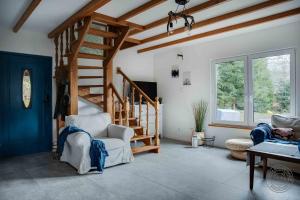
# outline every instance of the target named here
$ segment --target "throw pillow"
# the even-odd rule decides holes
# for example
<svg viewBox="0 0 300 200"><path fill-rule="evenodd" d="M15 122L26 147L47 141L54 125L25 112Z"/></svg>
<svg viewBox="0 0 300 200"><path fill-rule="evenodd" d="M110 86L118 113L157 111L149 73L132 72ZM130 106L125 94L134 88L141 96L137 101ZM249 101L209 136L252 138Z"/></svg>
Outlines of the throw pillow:
<svg viewBox="0 0 300 200"><path fill-rule="evenodd" d="M277 138L287 140L292 139L292 136L293 138L295 133L294 130L291 128L274 128L272 131L273 136Z"/></svg>

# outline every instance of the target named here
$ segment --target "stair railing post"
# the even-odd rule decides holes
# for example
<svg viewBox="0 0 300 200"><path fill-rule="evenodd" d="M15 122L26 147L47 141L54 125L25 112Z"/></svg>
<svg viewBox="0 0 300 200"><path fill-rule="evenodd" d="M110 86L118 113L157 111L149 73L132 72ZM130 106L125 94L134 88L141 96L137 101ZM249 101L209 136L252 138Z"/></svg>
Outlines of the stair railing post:
<svg viewBox="0 0 300 200"><path fill-rule="evenodd" d="M122 110L122 102L119 101L119 124L122 125L123 125L123 121L122 112L123 108Z"/></svg>
<svg viewBox="0 0 300 200"><path fill-rule="evenodd" d="M139 126L141 126L141 120L142 106L142 97L143 97L141 93L139 96Z"/></svg>
<svg viewBox="0 0 300 200"><path fill-rule="evenodd" d="M63 31L60 36L60 66L63 67L64 63L64 62L63 55L64 57L63 52L63 46L64 48L63 41Z"/></svg>
<svg viewBox="0 0 300 200"><path fill-rule="evenodd" d="M115 115L115 103L114 94L112 93L111 92L112 96L112 120L114 125L115 123L115 118L116 120Z"/></svg>
<svg viewBox="0 0 300 200"><path fill-rule="evenodd" d="M65 34L66 44L65 54L68 55L70 54L69 39L69 26L66 30Z"/></svg>
<svg viewBox="0 0 300 200"><path fill-rule="evenodd" d="M146 134L148 137L149 133L149 103L147 100L146 107Z"/></svg>
<svg viewBox="0 0 300 200"><path fill-rule="evenodd" d="M126 80L123 76L123 86L122 91L123 99L125 99L125 90L126 84Z"/></svg>
<svg viewBox="0 0 300 200"><path fill-rule="evenodd" d="M124 108L125 112L125 126L129 126L129 112L130 108L129 99L128 97L125 97L125 110Z"/></svg>
<svg viewBox="0 0 300 200"><path fill-rule="evenodd" d="M136 88L132 87L131 102L132 100L131 104L132 102L131 109L131 117L134 118L135 116L135 109L134 105L135 101L135 89Z"/></svg>
<svg viewBox="0 0 300 200"><path fill-rule="evenodd" d="M159 108L160 104L159 106L159 100L157 96L155 99L155 145L158 146L160 145L159 132Z"/></svg>

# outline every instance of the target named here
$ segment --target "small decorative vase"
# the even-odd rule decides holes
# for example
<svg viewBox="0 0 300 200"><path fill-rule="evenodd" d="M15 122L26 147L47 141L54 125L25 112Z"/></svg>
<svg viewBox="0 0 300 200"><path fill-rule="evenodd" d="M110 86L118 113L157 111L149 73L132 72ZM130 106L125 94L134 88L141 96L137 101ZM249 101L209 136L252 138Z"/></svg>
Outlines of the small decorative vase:
<svg viewBox="0 0 300 200"><path fill-rule="evenodd" d="M198 139L197 135L193 135L192 138L192 147L194 148L198 147Z"/></svg>
<svg viewBox="0 0 300 200"><path fill-rule="evenodd" d="M203 145L203 143L204 143L202 139L205 137L205 133L203 132L195 132L193 133L197 136L198 140L198 145Z"/></svg>

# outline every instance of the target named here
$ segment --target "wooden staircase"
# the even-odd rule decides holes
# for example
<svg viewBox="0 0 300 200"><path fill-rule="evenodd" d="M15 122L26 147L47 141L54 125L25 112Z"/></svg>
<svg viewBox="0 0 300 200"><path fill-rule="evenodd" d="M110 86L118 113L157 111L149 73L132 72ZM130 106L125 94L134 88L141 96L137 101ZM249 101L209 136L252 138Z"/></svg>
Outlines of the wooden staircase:
<svg viewBox="0 0 300 200"><path fill-rule="evenodd" d="M156 118L158 118L159 100L153 101L139 88L118 68L118 72L123 78L123 96L120 95L112 82L113 75L112 70L112 60L123 43L126 39L129 32L129 27L124 26L120 27L104 24L98 22L90 16L88 16L69 26L68 28L54 38L55 48L56 52L55 57L56 70L55 74L57 85L68 79L70 99L69 114L78 114L78 96L89 102L99 106L104 112L108 112L112 114L113 123L128 126L134 129L135 134L131 141L133 145L132 150L134 154L147 151L158 153L160 148L159 140L158 119L155 133L149 133L149 127L141 127L141 117L135 119L134 110L134 94L135 90L139 95L140 111L141 113L141 103L143 99L147 101L147 106L153 106L157 112ZM132 92L131 97L131 103L128 98L125 94L125 87L130 87Z"/></svg>

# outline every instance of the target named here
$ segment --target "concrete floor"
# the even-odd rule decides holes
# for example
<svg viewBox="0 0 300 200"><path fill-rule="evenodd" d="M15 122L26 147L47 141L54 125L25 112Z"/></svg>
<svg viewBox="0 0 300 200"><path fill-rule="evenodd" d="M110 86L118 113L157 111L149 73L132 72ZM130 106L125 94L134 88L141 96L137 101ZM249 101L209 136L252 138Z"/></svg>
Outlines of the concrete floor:
<svg viewBox="0 0 300 200"><path fill-rule="evenodd" d="M0 160L0 200L33 200L37 199L48 200L85 200L94 199L113 200L117 199L126 200L192 200L196 199L207 200L216 200L220 199L237 200L251 199L282 200L300 200L300 180L295 177L294 184L288 185L288 190L280 193L271 191L268 183L272 184L272 180L263 180L261 170L257 169L255 173L255 181L253 193L248 190L248 167L246 167L245 162L233 160L228 156L229 152L226 150L215 148L205 148L201 147L196 149L185 148L185 145L169 141L163 141L160 154L142 154L135 157L135 161L129 164L122 165L106 169L102 175L98 174L77 175L75 170L67 164L52 160L51 155L47 153L23 156Z"/></svg>

